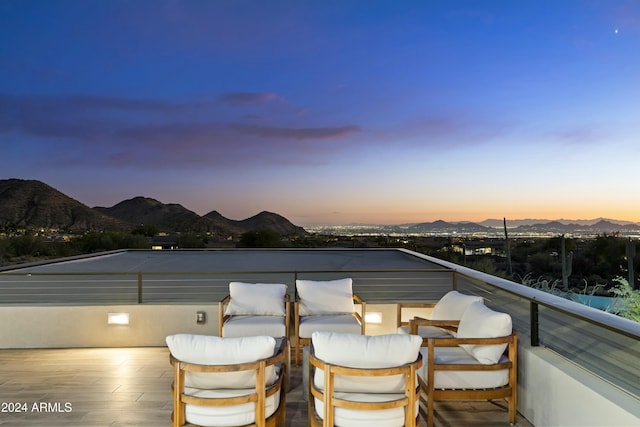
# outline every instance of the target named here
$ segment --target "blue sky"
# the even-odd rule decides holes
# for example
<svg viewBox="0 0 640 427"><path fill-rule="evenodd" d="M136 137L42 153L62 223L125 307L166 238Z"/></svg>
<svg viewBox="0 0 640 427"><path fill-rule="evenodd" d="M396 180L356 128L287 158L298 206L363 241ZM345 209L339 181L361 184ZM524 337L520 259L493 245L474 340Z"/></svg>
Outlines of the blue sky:
<svg viewBox="0 0 640 427"><path fill-rule="evenodd" d="M640 0L496 1L348 1L60 0L54 1L0 0L0 178L39 179L89 206L110 206L134 196L148 196L165 203L178 203L200 214L215 210L232 219L244 219L264 210L277 212L297 224L385 223L534 218L589 219L599 217L640 221L638 158L640 153Z"/></svg>

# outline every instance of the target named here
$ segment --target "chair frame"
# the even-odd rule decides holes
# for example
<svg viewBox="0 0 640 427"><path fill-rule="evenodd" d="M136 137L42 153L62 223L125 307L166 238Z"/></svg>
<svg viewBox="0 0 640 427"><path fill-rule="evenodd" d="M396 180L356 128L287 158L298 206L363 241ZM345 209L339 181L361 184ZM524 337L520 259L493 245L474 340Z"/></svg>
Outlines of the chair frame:
<svg viewBox="0 0 640 427"><path fill-rule="evenodd" d="M433 309L437 303L397 303L397 320L396 327L399 328L403 326L408 327L410 326L410 320L412 319L407 320L403 320L402 316L403 312L403 309L407 308L408 309L412 308L425 309ZM421 318L420 316L416 318Z"/></svg>
<svg viewBox="0 0 640 427"><path fill-rule="evenodd" d="M201 365L180 361L170 354L170 362L174 369L174 380L172 384L173 408L172 417L172 427L196 426L185 421L185 409L187 403L202 406L229 406L252 402L256 402L256 408L255 423L246 425L245 427L260 427L285 426L286 408L286 378L289 374L287 370L286 357L289 353L289 342L286 337L282 337L280 346L274 356L254 362L226 365ZM188 395L184 393L186 372L213 373L236 372L246 370L256 370L256 392L242 396L225 398L205 398ZM280 403L275 412L269 417L265 418L265 408L266 398L280 392ZM266 367L281 363L281 372L277 381L270 386L266 386Z"/></svg>
<svg viewBox="0 0 640 427"><path fill-rule="evenodd" d="M493 338L423 338L423 347L427 347L428 351L426 360L427 368L427 378L426 382L422 377L418 376L419 386L421 391L420 400L426 405L427 409L425 416L428 427L434 427L434 407L436 401L459 400L489 400L505 398L508 402L509 423L513 425L516 421L517 410L517 332L514 328L511 334L505 337ZM435 364L435 347L455 347L463 344L484 345L501 344L508 344L504 352L508 359L506 362L486 365L482 364ZM440 370L445 371L494 371L508 369L508 384L495 388L473 389L434 389L435 372ZM436 326L457 329L460 321L433 321L425 319L415 318L410 321L410 333L415 334L419 326Z"/></svg>
<svg viewBox="0 0 640 427"><path fill-rule="evenodd" d="M420 389L417 383L417 370L421 367L423 362L421 354L418 354L418 358L413 362L395 367L383 368L353 368L327 363L315 356L313 345L311 344L309 359L309 382L308 415L310 427L334 427L335 407L359 410L376 410L389 409L401 407L405 407L405 427L417 427L419 411L416 411L416 403L419 399ZM334 380L336 375L363 376L380 376L405 375L405 396L398 400L383 402L361 402L351 401L334 397ZM324 373L324 391L315 386L313 379L314 369L322 369ZM324 401L324 420L315 412L314 397Z"/></svg>
<svg viewBox="0 0 640 427"><path fill-rule="evenodd" d="M300 325L299 304L300 304L299 297L296 290L294 305L294 325L295 351L296 365L300 367L301 359L301 355L303 347L310 344L311 338L306 338L300 337L299 331ZM366 303L357 295L353 294L352 296L354 303L361 306L361 313L353 312L352 314L361 326L361 334L365 335L365 321L364 321L366 310Z"/></svg>
<svg viewBox="0 0 640 427"><path fill-rule="evenodd" d="M227 307L231 300L231 296L227 294L222 300L218 302L218 336L223 337L223 328L224 324L230 320L233 316L224 314ZM291 315L290 310L290 297L288 293L285 296L285 313L283 318L285 323L285 336L289 338L290 330L290 319ZM256 315L253 317L261 317Z"/></svg>

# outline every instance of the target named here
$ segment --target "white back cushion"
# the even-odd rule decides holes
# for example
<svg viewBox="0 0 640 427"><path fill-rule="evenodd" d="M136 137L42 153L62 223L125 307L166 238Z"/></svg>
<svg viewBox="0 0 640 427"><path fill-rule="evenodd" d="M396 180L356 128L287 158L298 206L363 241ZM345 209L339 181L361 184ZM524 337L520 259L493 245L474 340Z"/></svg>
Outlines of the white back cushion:
<svg viewBox="0 0 640 427"><path fill-rule="evenodd" d="M355 306L353 301L352 278L346 278L337 280L325 281L301 280L296 280L296 287L299 300L299 316L342 314L347 314L355 312Z"/></svg>
<svg viewBox="0 0 640 427"><path fill-rule="evenodd" d="M460 320L463 314L471 303L476 302L483 302L483 298L478 296L466 295L456 291L450 291L441 298L436 304L432 312L431 319L434 320Z"/></svg>
<svg viewBox="0 0 640 427"><path fill-rule="evenodd" d="M507 336L512 333L512 320L510 315L491 310L482 303L478 302L474 302L467 308L460 321L457 334L458 338L494 338ZM494 345L461 345L466 351L482 364L493 364L497 363L506 348L506 344L498 344Z"/></svg>
<svg viewBox="0 0 640 427"><path fill-rule="evenodd" d="M273 356L275 351L276 341L274 337L262 336L231 338L224 338L213 336L182 334L166 336L166 342L171 353L178 360L189 363L205 365L228 365L253 362ZM185 386L200 389L230 389L255 388L256 382L256 370L224 373L200 373L188 372L185 376ZM276 379L275 366L269 366L266 371L266 384L272 384Z"/></svg>
<svg viewBox="0 0 640 427"><path fill-rule="evenodd" d="M384 368L400 366L417 360L422 340L420 336L405 334L395 334L372 336L326 332L313 332L312 340L315 356L326 363L355 368ZM404 375L398 375L374 377L360 376L336 375L334 385L335 391L342 392L367 393L404 393ZM324 389L324 372L320 369L316 369L314 381L317 388Z"/></svg>
<svg viewBox="0 0 640 427"><path fill-rule="evenodd" d="M225 311L225 315L270 315L285 316L285 296L287 288L285 284L255 283L231 282L229 285L230 301Z"/></svg>

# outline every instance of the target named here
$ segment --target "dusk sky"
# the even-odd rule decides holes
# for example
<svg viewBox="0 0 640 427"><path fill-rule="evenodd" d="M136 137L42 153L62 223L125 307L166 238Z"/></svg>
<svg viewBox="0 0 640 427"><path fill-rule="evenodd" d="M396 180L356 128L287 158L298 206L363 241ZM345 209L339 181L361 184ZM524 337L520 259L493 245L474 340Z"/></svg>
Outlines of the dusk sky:
<svg viewBox="0 0 640 427"><path fill-rule="evenodd" d="M489 218L589 219L602 217L640 222L640 0L485 1L429 0L409 1L77 0L0 0L0 178L39 179L88 206L110 206L136 196L151 197L165 203L178 203L201 215L216 210L229 219L243 220L264 210L279 213L297 225L482 220Z"/></svg>

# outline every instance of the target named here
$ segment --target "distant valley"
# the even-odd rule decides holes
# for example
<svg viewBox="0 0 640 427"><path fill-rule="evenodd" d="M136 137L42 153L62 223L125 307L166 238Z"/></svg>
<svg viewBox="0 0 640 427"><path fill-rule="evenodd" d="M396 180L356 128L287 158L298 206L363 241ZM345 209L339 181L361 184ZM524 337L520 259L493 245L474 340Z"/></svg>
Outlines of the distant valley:
<svg viewBox="0 0 640 427"><path fill-rule="evenodd" d="M504 237L504 225L502 220L487 220L480 223L466 222L448 222L439 220L437 221L412 224L394 225L374 225L356 224L341 226L324 226L308 227L307 230L315 233L341 235L410 235L453 236ZM618 234L624 236L640 236L640 224L626 221L620 221L604 219L597 219L588 221L570 221L530 220L506 221L507 233L511 236L530 236L547 237L563 234L588 237L605 234Z"/></svg>

